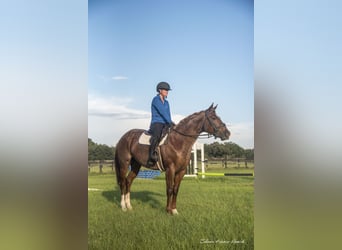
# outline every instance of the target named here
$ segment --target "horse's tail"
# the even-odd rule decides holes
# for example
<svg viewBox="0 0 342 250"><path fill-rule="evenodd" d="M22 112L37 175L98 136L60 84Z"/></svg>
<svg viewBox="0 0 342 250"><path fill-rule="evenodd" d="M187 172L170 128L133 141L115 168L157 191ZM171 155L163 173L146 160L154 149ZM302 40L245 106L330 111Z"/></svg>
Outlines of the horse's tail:
<svg viewBox="0 0 342 250"><path fill-rule="evenodd" d="M120 186L121 183L120 178L120 165L118 155L119 155L117 151L116 149L114 158L115 162L115 171L117 180L117 184Z"/></svg>

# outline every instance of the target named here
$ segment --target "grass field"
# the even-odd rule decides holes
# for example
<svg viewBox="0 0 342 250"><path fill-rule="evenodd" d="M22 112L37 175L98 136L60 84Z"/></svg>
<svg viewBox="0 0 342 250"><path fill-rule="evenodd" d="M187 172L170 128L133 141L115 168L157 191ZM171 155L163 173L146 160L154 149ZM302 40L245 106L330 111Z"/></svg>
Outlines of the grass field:
<svg viewBox="0 0 342 250"><path fill-rule="evenodd" d="M179 191L177 207L179 215L175 216L168 215L165 211L166 200L165 189L165 181L163 175L155 179L136 179L132 185L131 202L133 207L133 211L122 212L120 208L120 193L113 173L109 172L104 174L90 173L88 179L88 187L92 189L88 193L88 249L95 249L234 249L254 249L254 222L253 218L254 202L254 177L228 177L184 178ZM253 169L232 169L227 172L231 172L253 171ZM212 168L211 170L216 172L221 170Z"/></svg>

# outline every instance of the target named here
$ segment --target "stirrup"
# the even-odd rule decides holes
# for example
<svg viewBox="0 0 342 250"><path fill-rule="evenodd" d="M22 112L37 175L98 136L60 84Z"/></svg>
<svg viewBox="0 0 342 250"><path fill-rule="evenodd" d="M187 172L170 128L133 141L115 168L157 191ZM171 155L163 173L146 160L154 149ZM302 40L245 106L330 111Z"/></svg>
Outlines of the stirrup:
<svg viewBox="0 0 342 250"><path fill-rule="evenodd" d="M153 166L158 162L151 159L148 159L147 163L147 167L149 167Z"/></svg>
<svg viewBox="0 0 342 250"><path fill-rule="evenodd" d="M151 154L149 159L153 161L157 162L159 157L158 156L157 150L156 152L155 150L152 154L152 156Z"/></svg>

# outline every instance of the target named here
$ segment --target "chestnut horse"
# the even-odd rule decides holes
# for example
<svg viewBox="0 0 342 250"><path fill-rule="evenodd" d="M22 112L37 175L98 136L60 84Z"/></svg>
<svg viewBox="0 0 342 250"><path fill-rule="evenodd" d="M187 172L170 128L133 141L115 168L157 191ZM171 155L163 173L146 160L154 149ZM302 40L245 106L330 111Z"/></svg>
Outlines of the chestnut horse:
<svg viewBox="0 0 342 250"><path fill-rule="evenodd" d="M166 144L160 146L160 153L163 165L165 169L167 202L166 211L171 214L178 214L176 207L176 202L177 196L181 182L186 172L186 168L190 162L192 147L199 135L203 132L210 134L223 140L229 139L230 133L226 126L216 114L215 110L217 106L213 107L213 103L207 110L201 111L193 114L185 118L170 129ZM121 191L121 208L124 211L133 209L130 202L130 189L133 181L137 175L142 165L147 166L149 145L143 145L138 143L139 137L145 131L141 129L132 129L123 135L116 146L115 159L115 165L117 181ZM131 166L131 170L127 176L129 164ZM151 169L157 169L155 164Z"/></svg>

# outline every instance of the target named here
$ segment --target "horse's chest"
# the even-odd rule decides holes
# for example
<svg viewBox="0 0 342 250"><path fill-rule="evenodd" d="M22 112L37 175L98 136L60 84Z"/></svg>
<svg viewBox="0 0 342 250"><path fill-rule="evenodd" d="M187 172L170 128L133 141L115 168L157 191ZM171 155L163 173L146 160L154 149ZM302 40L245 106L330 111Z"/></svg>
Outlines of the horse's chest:
<svg viewBox="0 0 342 250"><path fill-rule="evenodd" d="M181 160L180 161L179 164L182 165L186 166L187 165L190 163L191 155L191 151L187 153L188 154L183 155L177 159Z"/></svg>

